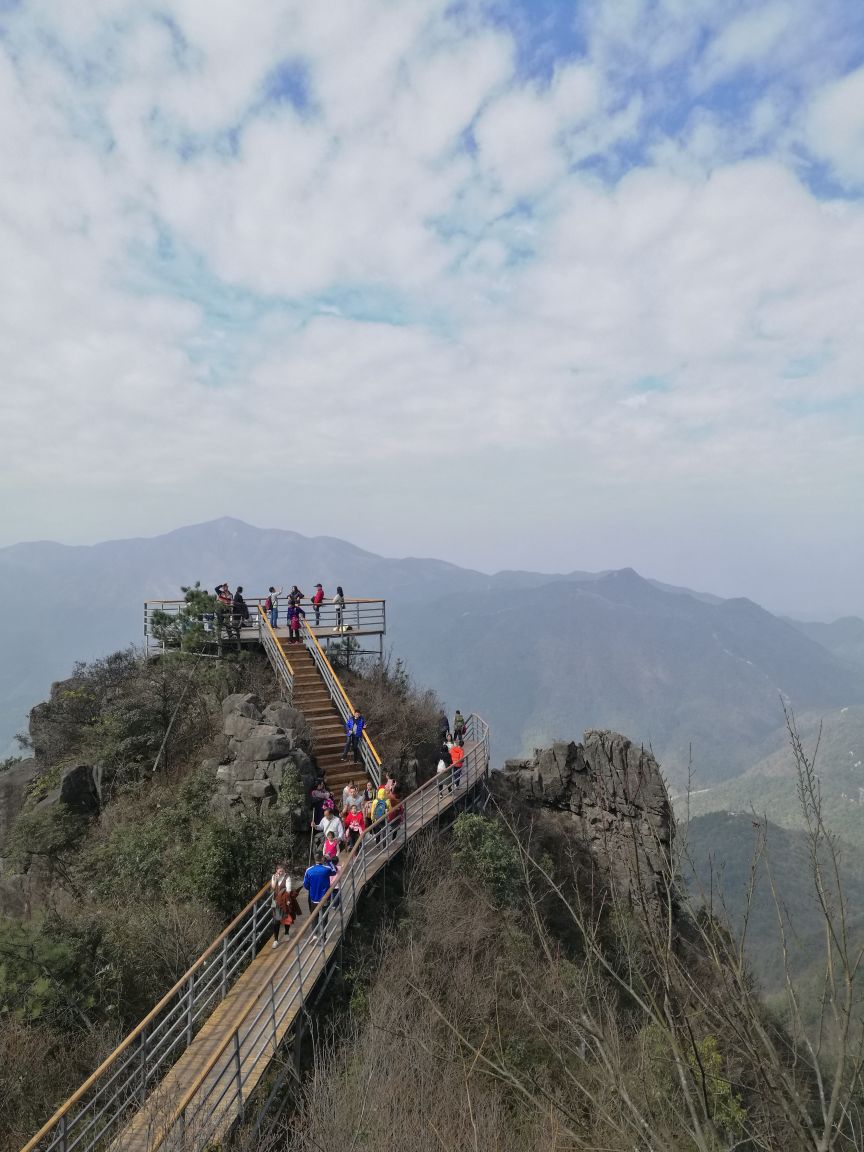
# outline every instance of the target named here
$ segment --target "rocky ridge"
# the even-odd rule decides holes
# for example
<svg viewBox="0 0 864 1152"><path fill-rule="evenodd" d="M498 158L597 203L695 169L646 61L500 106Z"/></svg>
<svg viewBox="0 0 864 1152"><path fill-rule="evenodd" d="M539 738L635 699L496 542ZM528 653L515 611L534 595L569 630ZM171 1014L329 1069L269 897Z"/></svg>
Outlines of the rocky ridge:
<svg viewBox="0 0 864 1152"><path fill-rule="evenodd" d="M546 749L536 750L532 758L507 760L497 787L513 800L551 810L585 846L598 867L630 901L665 898L670 878L674 828L673 811L660 767L650 751L619 734L608 731L587 730L582 744L559 742Z"/></svg>

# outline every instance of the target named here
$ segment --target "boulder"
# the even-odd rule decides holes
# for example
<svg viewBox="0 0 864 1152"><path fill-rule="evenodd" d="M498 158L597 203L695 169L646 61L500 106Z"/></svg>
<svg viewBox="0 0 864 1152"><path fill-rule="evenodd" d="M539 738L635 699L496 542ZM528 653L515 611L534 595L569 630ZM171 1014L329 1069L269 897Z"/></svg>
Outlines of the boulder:
<svg viewBox="0 0 864 1152"><path fill-rule="evenodd" d="M263 709L262 720L285 730L292 729L301 725L305 722L302 712L285 702L275 702L269 704Z"/></svg>
<svg viewBox="0 0 864 1152"><path fill-rule="evenodd" d="M260 726L256 719L236 712L231 712L225 717L223 727L224 734L236 740L244 740L254 733Z"/></svg>
<svg viewBox="0 0 864 1152"><path fill-rule="evenodd" d="M225 698L222 703L223 718L227 719L231 715L243 716L260 721L263 709L263 702L255 693L238 693Z"/></svg>
<svg viewBox="0 0 864 1152"><path fill-rule="evenodd" d="M257 761L266 760L278 760L286 757L292 752L292 741L283 733L277 731L269 732L258 731L242 742L242 753L244 758Z"/></svg>
<svg viewBox="0 0 864 1152"><path fill-rule="evenodd" d="M99 792L94 777L93 769L88 765L80 765L63 770L56 798L74 813L82 815L93 815L98 814L100 807Z"/></svg>

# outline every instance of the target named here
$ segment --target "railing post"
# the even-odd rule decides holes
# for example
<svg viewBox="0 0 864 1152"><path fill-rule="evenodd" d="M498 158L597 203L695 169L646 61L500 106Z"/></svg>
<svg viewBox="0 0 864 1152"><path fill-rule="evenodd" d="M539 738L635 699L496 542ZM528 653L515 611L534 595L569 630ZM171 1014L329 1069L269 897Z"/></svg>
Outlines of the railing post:
<svg viewBox="0 0 864 1152"><path fill-rule="evenodd" d="M301 949L299 944L295 944L295 950L297 962L298 976L299 991L301 1006L301 1010L305 1013L305 998L303 986L303 979L301 957Z"/></svg>
<svg viewBox="0 0 864 1152"><path fill-rule="evenodd" d="M187 1045L191 1044L193 1035L194 1015L194 972L188 977L186 994L187 1000L187 1018L186 1033Z"/></svg>
<svg viewBox="0 0 864 1152"><path fill-rule="evenodd" d="M275 990L272 976L269 982L270 994L271 1016L271 1020L273 1036L274 1055L278 1047L277 1026L275 1011Z"/></svg>
<svg viewBox="0 0 864 1152"><path fill-rule="evenodd" d="M140 1047L139 1064L141 1080L138 1094L139 1102L143 1105L146 1098L147 1090L147 1028L145 1027L141 1034L140 1041Z"/></svg>
<svg viewBox="0 0 864 1152"><path fill-rule="evenodd" d="M242 1074L242 1067L240 1051L239 1029L236 1029L233 1035L234 1050L235 1075L237 1087L237 1110L238 1118L242 1121L244 1110Z"/></svg>
<svg viewBox="0 0 864 1152"><path fill-rule="evenodd" d="M250 940L250 961L254 959L256 951L257 937L257 916L258 906L257 901L253 904L252 915L252 928Z"/></svg>
<svg viewBox="0 0 864 1152"><path fill-rule="evenodd" d="M60 1146L61 1152L68 1152L68 1135L67 1116L65 1112L61 1117L59 1126Z"/></svg>
<svg viewBox="0 0 864 1152"><path fill-rule="evenodd" d="M221 999L224 999L227 993L228 979L228 936L223 938L222 948L221 971Z"/></svg>

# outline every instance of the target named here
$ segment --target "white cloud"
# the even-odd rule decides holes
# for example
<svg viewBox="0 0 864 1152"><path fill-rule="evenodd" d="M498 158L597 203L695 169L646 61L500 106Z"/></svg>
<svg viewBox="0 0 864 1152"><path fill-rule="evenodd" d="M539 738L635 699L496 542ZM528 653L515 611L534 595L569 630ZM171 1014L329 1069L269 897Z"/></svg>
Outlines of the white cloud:
<svg viewBox="0 0 864 1152"><path fill-rule="evenodd" d="M808 111L805 123L806 139L813 153L828 163L835 176L842 182L859 187L864 186L864 67L825 86L815 97Z"/></svg>
<svg viewBox="0 0 864 1152"><path fill-rule="evenodd" d="M634 532L662 507L684 532L698 528L703 499L725 506L730 540L755 501L784 524L792 521L782 478L794 478L802 518L849 515L862 479L860 387L864 209L859 199L826 203L802 183L781 141L799 110L768 88L736 119L709 105L694 78L759 63L785 35L780 6L763 6L732 20L707 3L600 5L588 11L587 55L558 61L547 77L522 74L517 43L501 26L456 21L446 3L358 1L324 6L257 0L244 6L173 0L170 24L143 5L98 0L77 21L45 2L19 18L15 56L0 43L0 142L5 160L0 195L0 414L6 433L0 483L18 494L5 521L6 537L141 530L127 520L142 508L162 526L194 514L249 511L293 484L315 485L315 519L294 526L339 533L346 492L361 474L368 489L399 482L394 540L414 532L423 507L424 551L446 550L455 507L427 507L430 478L459 469L462 503L481 504L489 554L503 559L513 539L541 549L531 510L541 501L569 541L627 500ZM806 117L808 142L844 181L861 179L862 72L825 85ZM308 78L309 106L261 105L264 81L284 61L301 62ZM672 63L681 77L666 105L656 72ZM524 467L525 475L504 510L494 499ZM49 28L63 52L45 53L38 29ZM590 495L591 515L570 498L574 488ZM757 157L741 161L741 139Z"/></svg>

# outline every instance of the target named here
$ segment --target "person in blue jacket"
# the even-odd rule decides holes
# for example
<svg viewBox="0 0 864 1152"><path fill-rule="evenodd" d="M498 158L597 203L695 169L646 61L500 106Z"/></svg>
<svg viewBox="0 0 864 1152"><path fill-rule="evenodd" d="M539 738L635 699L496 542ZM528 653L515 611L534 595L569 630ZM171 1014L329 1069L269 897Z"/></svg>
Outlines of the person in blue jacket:
<svg viewBox="0 0 864 1152"><path fill-rule="evenodd" d="M336 875L337 869L330 863L325 861L321 851L316 851L315 856L315 863L306 870L303 881L303 886L307 890L310 915L326 895L329 890L332 876ZM326 933L326 921L329 905L322 910L321 919L321 931Z"/></svg>
<svg viewBox="0 0 864 1152"><path fill-rule="evenodd" d="M360 743L365 725L365 720L356 708L352 716L346 722L346 740L341 759L346 761L350 749L353 756L353 762L358 764Z"/></svg>

